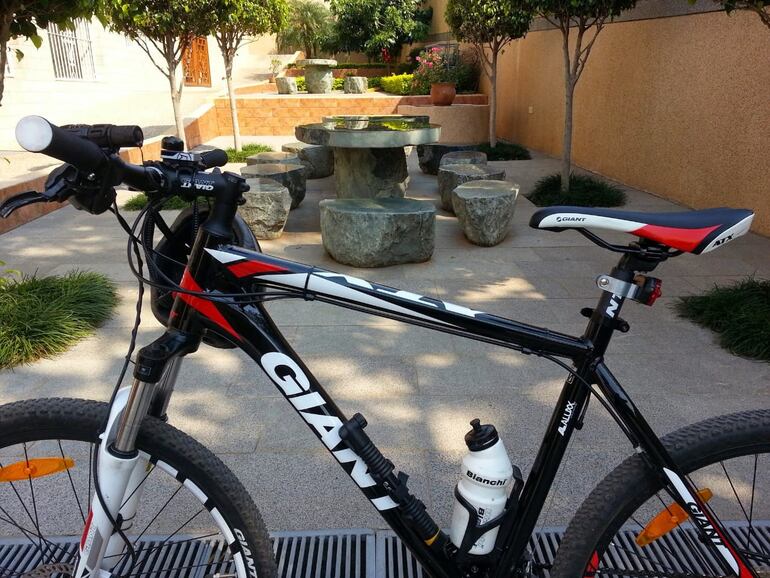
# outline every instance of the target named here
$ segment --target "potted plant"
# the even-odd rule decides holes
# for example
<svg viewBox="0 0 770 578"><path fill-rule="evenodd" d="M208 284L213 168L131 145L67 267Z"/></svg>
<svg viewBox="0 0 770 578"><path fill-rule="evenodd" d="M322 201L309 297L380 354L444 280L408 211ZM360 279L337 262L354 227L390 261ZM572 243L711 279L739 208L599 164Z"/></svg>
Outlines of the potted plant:
<svg viewBox="0 0 770 578"><path fill-rule="evenodd" d="M279 59L275 58L271 60L270 66L270 70L271 74L269 78L269 83L275 83L275 79L280 73L284 67L283 62Z"/></svg>
<svg viewBox="0 0 770 578"><path fill-rule="evenodd" d="M426 92L429 86L432 104L436 106L450 106L456 97L459 57L454 51L446 50L439 47L433 47L424 51L417 57L418 67L414 74L415 87L422 88L421 92Z"/></svg>

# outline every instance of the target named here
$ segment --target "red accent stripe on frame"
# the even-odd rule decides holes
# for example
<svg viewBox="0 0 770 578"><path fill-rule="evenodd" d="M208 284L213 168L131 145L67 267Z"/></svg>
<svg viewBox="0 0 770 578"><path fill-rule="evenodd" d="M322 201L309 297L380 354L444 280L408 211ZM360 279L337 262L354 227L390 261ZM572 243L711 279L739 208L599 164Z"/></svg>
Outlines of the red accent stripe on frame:
<svg viewBox="0 0 770 578"><path fill-rule="evenodd" d="M196 296L183 293L175 293L175 296L179 296L182 300L209 319L218 325L239 340L243 339L228 322L212 302ZM191 276L188 269L185 269L180 285L184 289L191 291L202 292L203 290Z"/></svg>
<svg viewBox="0 0 770 578"><path fill-rule="evenodd" d="M241 278L260 273L279 272L284 272L288 270L282 267L256 261L245 261L233 265L228 268L235 276Z"/></svg>
<svg viewBox="0 0 770 578"><path fill-rule="evenodd" d="M688 229L651 225L645 225L631 233L644 238L652 240L683 251L690 252L696 248L709 234L720 227L721 225L696 229Z"/></svg>
<svg viewBox="0 0 770 578"><path fill-rule="evenodd" d="M594 551L585 572L585 578L595 578L597 571L598 573L599 565L600 561L598 552Z"/></svg>

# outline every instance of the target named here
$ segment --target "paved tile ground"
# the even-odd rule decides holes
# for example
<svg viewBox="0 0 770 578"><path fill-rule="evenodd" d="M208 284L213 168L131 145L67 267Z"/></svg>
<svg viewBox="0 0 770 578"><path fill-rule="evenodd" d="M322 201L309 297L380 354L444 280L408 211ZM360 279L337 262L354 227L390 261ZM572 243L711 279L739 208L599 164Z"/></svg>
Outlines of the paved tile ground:
<svg viewBox="0 0 770 578"><path fill-rule="evenodd" d="M349 414L361 410L371 423L367 431L396 465L410 474L413 488L442 524L448 524L467 424L474 416L497 425L515 463L527 472L565 375L554 365L501 349L315 303L283 302L270 305L270 310L309 366ZM247 485L272 530L348 527L383 527L381 520L271 385L242 354L205 348L185 362L171 409L172 422L216 451ZM453 217L439 210L436 251L431 262L373 270L358 270L338 265L324 253L319 234L318 201L333 196L333 179L310 181L304 205L292 213L284 237L263 244L264 251L578 335L585 323L578 310L594 304L598 293L593 281L597 274L608 271L617 258L571 231L557 234L531 230L526 224L535 207L520 196L510 236L496 248L479 248L466 242ZM711 333L675 316L670 308L676 297L751 274L770 276L770 240L751 234L710 255L679 257L659 267L665 295L653 309L630 303L623 314L633 325L630 334L618 336L606 358L659 433L720 413L769 405L770 366L734 357L718 347ZM122 302L115 317L94 336L60 357L0 374L0 401L59 395L108 399L128 342L135 292L125 260L125 240L111 216L92 217L68 207L0 237L0 255L10 266L43 274L62 273L74 267L103 271L119 283ZM632 450L609 417L594 403L583 431L578 434L542 521L548 524L565 523L594 484ZM558 161L542 156L533 161L500 163L526 193L539 177L557 170ZM436 179L420 173L412 154L410 196L437 202ZM629 190L629 209L668 211L678 209L674 204L639 191ZM158 335L159 328L147 309L140 339L142 345Z"/></svg>

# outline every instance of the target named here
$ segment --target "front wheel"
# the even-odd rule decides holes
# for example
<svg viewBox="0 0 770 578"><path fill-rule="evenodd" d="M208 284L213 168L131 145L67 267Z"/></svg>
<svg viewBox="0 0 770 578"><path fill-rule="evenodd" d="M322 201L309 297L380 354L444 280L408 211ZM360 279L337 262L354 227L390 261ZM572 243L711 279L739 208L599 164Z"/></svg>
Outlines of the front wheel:
<svg viewBox="0 0 770 578"><path fill-rule="evenodd" d="M105 557L103 567L115 578L150 576L205 578L215 576L239 578L273 577L276 573L270 543L259 513L241 483L216 456L185 434L155 418L145 418L136 443L146 467L128 487L124 504L134 498L139 504L134 518L122 522L123 533L132 546L118 542L118 552ZM70 399L41 399L11 403L0 408L0 576L63 578L71 576L77 564L78 546L94 495L92 472L94 448L109 411L106 403Z"/></svg>
<svg viewBox="0 0 770 578"><path fill-rule="evenodd" d="M623 462L594 489L571 521L563 538L551 571L551 578L606 577L713 578L733 575L722 570L707 547L701 543L692 524L663 487L659 477L638 454ZM770 578L770 434L770 410L758 410L717 417L681 429L663 438L664 445L684 473L688 475L724 526L751 567L760 578Z"/></svg>

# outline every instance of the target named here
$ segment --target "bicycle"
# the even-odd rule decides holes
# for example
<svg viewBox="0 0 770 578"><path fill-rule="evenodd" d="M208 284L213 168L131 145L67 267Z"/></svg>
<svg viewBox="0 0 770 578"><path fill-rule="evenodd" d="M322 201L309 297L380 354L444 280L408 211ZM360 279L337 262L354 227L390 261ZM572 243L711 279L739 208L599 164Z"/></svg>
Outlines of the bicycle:
<svg viewBox="0 0 770 578"><path fill-rule="evenodd" d="M685 252L698 254L719 248L749 231L754 213L739 208L656 214L575 207L552 207L536 211L529 225L551 231L575 230L603 248L621 254L617 266L596 280L601 293L596 308L581 311L588 320L584 335L575 337L341 274L266 255L236 216L247 183L240 176L218 170L228 159L220 150L202 154L182 151L181 140L166 139L161 161L132 165L116 155L120 146L141 146L136 127L56 127L40 117L26 117L17 126L17 138L24 149L49 155L67 163L52 173L44 193L24 193L0 205L0 217L30 203L67 201L94 214L112 209L129 235L127 255L130 267L140 281L137 326L144 283L153 288L153 312L166 323L166 332L135 355L132 385L123 387L120 379L109 404L73 399L30 400L0 407L0 492L0 520L38 548L25 565L22 576L130 576L175 571L191 576L271 576L276 573L267 532L256 507L238 480L215 455L167 423L167 410L182 360L205 342L216 347L239 347L255 361L431 576L451 578L533 576L550 569L550 576L770 577L770 553L755 515L766 516L769 506L756 493L769 479L759 471L760 455L770 453L770 410L760 409L706 420L659 439L602 359L615 331L629 331L620 314L627 300L651 306L660 295L661 281L649 275L658 265ZM561 366L568 375L526 482L515 468L502 513L489 521L470 505L462 539L452 541L409 488L407 475L398 471L367 436L364 416L346 417L289 345L263 306L276 298L319 301L543 357ZM591 397L604 406L637 451L595 487L569 524L551 568L535 565L527 546L574 430L581 427ZM131 227L119 214L114 187L122 183L146 193L150 201ZM172 532L150 537L159 517L181 492L192 516ZM189 209L169 228L157 211L174 194L192 201L203 196L210 206ZM74 513L58 513L45 535L40 521L41 493L59 490L56 506L70 505ZM608 243L588 229L623 231L638 238L625 246ZM493 530L497 537L489 554L471 555L473 544ZM76 547L53 533L74 525L83 530ZM675 563L667 555L674 547L684 552ZM166 237L155 247L156 227ZM630 527L637 539L629 541L624 534ZM88 468L77 469L78 460L88 460ZM142 273L145 261L151 277Z"/></svg>

